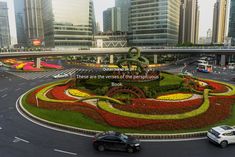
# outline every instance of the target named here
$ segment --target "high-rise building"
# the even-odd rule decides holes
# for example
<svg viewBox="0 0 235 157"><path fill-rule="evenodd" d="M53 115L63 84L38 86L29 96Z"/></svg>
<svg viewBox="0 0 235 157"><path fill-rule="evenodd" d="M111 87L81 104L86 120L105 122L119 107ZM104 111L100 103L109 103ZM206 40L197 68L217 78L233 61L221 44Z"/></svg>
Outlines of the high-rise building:
<svg viewBox="0 0 235 157"><path fill-rule="evenodd" d="M154 46L175 45L178 43L179 28L180 10L180 0L147 0L149 1L143 0L131 0L131 3L129 19L129 28L130 32L129 37L129 44L135 46Z"/></svg>
<svg viewBox="0 0 235 157"><path fill-rule="evenodd" d="M8 11L7 2L0 1L0 48L5 48L9 47L11 43L10 36L9 19L8 15Z"/></svg>
<svg viewBox="0 0 235 157"><path fill-rule="evenodd" d="M229 26L229 31L228 36L232 38L231 40L233 41L231 41L232 43L230 44L235 45L235 0L231 0L230 7L230 11Z"/></svg>
<svg viewBox="0 0 235 157"><path fill-rule="evenodd" d="M121 9L117 7L112 7L114 8L109 8L103 12L103 26L104 32L112 32L121 31Z"/></svg>
<svg viewBox="0 0 235 157"><path fill-rule="evenodd" d="M129 14L130 4L130 0L115 0L115 7L116 7L120 8L121 12L121 31L123 32L127 32L128 30L128 20Z"/></svg>
<svg viewBox="0 0 235 157"><path fill-rule="evenodd" d="M25 0L25 11L26 25L26 29L27 37L29 41L27 42L31 43L34 39L43 40L44 36L44 31L43 26L42 15L41 0Z"/></svg>
<svg viewBox="0 0 235 157"><path fill-rule="evenodd" d="M199 11L198 0L181 0L180 15L180 24L179 39L179 43L191 43L195 44L198 43L198 39L199 23Z"/></svg>
<svg viewBox="0 0 235 157"><path fill-rule="evenodd" d="M217 1L214 6L214 10L213 23L213 29L212 38L212 42L218 44L223 44L225 39L226 33L227 14L228 0L217 0Z"/></svg>
<svg viewBox="0 0 235 157"><path fill-rule="evenodd" d="M27 41L28 43L26 32L25 21L26 23L25 14L25 0L14 0L15 15L16 19L16 28L17 36L18 46L27 46Z"/></svg>
<svg viewBox="0 0 235 157"><path fill-rule="evenodd" d="M93 0L42 0L42 9L44 28L45 39L45 43L46 47L59 48L59 47L74 48L87 48L92 46L92 36L94 29L94 25L95 21L94 17Z"/></svg>

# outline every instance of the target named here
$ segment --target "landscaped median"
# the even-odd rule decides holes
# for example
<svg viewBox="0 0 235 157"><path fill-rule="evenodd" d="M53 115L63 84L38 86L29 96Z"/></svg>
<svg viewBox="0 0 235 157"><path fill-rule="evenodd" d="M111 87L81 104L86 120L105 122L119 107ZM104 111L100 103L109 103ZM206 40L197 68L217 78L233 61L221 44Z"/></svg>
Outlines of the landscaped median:
<svg viewBox="0 0 235 157"><path fill-rule="evenodd" d="M220 95L213 95L210 93L214 89L204 89L204 93L193 99L190 98L196 93L192 92L184 93L175 91L166 93L162 93L159 97L166 98L161 100L155 99L157 97L149 98L134 98L130 97L128 101L121 99L105 96L107 95L99 95L90 89L85 88L84 84L78 84L81 88L76 89L74 85L74 80L64 80L46 84L31 90L24 95L21 100L21 108L27 115L44 123L77 132L89 134L93 134L99 131L107 131L111 130L129 133L138 133L138 137L143 138L180 138L199 137L204 136L206 131L213 126L222 124L233 125L235 124L235 95L233 87L225 83L214 81L212 81L214 85L229 87L228 96L224 95L226 93L215 93ZM170 101L170 97L175 97L174 101ZM146 85L146 82L141 85Z"/></svg>

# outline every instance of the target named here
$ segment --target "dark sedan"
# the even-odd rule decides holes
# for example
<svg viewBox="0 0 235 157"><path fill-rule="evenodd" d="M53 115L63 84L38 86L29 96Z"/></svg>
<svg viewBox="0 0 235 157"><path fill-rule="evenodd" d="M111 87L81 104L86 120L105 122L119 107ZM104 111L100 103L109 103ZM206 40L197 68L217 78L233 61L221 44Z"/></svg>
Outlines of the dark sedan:
<svg viewBox="0 0 235 157"><path fill-rule="evenodd" d="M140 150L140 141L135 138L131 136L128 136L124 134L118 132L110 131L109 132L99 133L94 137L93 144L94 148L101 152L105 150L126 151L130 153L132 153Z"/></svg>

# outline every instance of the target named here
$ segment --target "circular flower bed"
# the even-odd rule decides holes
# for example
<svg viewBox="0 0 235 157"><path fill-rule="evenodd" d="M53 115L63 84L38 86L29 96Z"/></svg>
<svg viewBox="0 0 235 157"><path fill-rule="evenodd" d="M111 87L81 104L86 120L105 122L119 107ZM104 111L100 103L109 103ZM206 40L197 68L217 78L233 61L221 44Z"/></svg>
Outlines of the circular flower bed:
<svg viewBox="0 0 235 157"><path fill-rule="evenodd" d="M108 130L113 127L133 129L146 131L147 130L157 131L195 129L200 129L209 125L213 125L226 119L231 116L232 106L235 102L235 87L229 84L210 80L201 80L206 82L209 85L213 87L213 89L203 89L201 96L195 99L190 99L195 93L190 94L186 93L178 93L159 96L158 99L148 98L144 98L130 99L130 103L126 104L116 99L107 96L91 95L81 90L69 89L72 84L71 81L61 81L43 86L33 90L24 98L27 105L31 105L39 108L40 109L54 110L69 111L73 111L85 115L87 121L94 121L98 124L102 124ZM97 128L95 125L91 127ZM201 91L195 91L198 93ZM41 110L40 113L44 113ZM47 111L45 114L49 114ZM227 89L226 91L222 89ZM64 121L60 119L59 121Z"/></svg>

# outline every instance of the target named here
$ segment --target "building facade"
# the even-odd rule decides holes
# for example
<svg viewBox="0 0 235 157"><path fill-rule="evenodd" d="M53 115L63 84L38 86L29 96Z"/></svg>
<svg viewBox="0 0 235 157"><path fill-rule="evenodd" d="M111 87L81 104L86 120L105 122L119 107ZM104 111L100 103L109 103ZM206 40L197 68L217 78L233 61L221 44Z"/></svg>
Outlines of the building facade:
<svg viewBox="0 0 235 157"><path fill-rule="evenodd" d="M200 12L199 11L198 0L181 0L180 15L180 24L179 39L179 43L190 43L197 44L198 42L199 23L199 16Z"/></svg>
<svg viewBox="0 0 235 157"><path fill-rule="evenodd" d="M41 0L25 0L25 8L26 32L29 45L30 44L32 44L33 40L39 40L43 41L44 39L44 33L42 17L42 7Z"/></svg>
<svg viewBox="0 0 235 157"><path fill-rule="evenodd" d="M121 14L121 31L124 32L128 32L128 22L129 14L130 4L130 0L115 0L115 7L116 7L120 8Z"/></svg>
<svg viewBox="0 0 235 157"><path fill-rule="evenodd" d="M235 45L235 0L231 0L230 7L230 11L229 26L229 31L228 36L231 37L231 44L234 45Z"/></svg>
<svg viewBox="0 0 235 157"><path fill-rule="evenodd" d="M214 5L213 25L212 38L212 42L216 44L223 44L225 39L226 33L226 27L227 27L226 23L228 7L228 0L217 0L217 1Z"/></svg>
<svg viewBox="0 0 235 157"><path fill-rule="evenodd" d="M94 43L95 41L94 46L96 48L120 48L127 47L127 33L125 32L113 32L111 33L100 33L94 36Z"/></svg>
<svg viewBox="0 0 235 157"><path fill-rule="evenodd" d="M178 42L179 29L180 9L180 0L147 0L149 1L143 0L131 0L131 3L129 19L129 35L128 39L131 46L157 46L176 45Z"/></svg>
<svg viewBox="0 0 235 157"><path fill-rule="evenodd" d="M94 25L94 9L92 0L42 0L42 10L44 27L45 43L46 47L57 48L61 47L66 48L87 48L92 46L92 35L95 28Z"/></svg>
<svg viewBox="0 0 235 157"><path fill-rule="evenodd" d="M8 13L8 9L7 2L0 1L0 48L5 48L9 47L11 43L10 36L9 20Z"/></svg>
<svg viewBox="0 0 235 157"><path fill-rule="evenodd" d="M121 31L121 9L117 7L112 7L114 8L109 8L103 12L103 26L104 32L112 32Z"/></svg>
<svg viewBox="0 0 235 157"><path fill-rule="evenodd" d="M26 25L25 21L26 23L25 14L25 0L14 0L15 15L16 19L16 28L17 36L18 46L20 47L24 46L23 47L27 46L28 43L26 31Z"/></svg>

